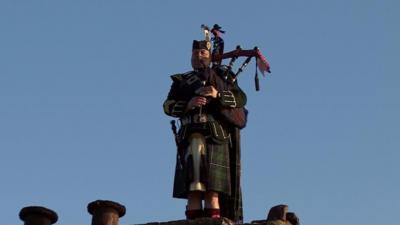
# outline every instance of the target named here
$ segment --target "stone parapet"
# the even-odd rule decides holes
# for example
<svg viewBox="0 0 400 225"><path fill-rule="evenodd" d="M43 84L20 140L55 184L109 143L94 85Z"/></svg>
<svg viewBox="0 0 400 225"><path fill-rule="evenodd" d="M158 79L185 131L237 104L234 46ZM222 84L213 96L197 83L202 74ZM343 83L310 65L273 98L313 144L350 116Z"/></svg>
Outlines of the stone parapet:
<svg viewBox="0 0 400 225"><path fill-rule="evenodd" d="M137 225L234 225L234 223L230 220L226 218L217 219L205 218L197 218L199 219L189 220L181 220L165 222L154 222L142 224L134 224Z"/></svg>

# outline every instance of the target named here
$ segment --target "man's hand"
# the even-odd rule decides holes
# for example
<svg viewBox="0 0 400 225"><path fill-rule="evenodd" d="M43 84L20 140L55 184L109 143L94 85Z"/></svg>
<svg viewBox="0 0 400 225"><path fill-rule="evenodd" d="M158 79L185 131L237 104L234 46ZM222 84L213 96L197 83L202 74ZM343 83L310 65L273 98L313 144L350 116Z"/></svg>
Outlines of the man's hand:
<svg viewBox="0 0 400 225"><path fill-rule="evenodd" d="M186 111L188 111L196 107L200 107L201 106L206 105L207 101L206 97L198 96L194 97L188 102L186 109Z"/></svg>
<svg viewBox="0 0 400 225"><path fill-rule="evenodd" d="M213 98L217 98L218 94L218 91L212 86L205 86L207 87L202 87L196 90L196 94L198 94L202 96L208 97L209 96Z"/></svg>

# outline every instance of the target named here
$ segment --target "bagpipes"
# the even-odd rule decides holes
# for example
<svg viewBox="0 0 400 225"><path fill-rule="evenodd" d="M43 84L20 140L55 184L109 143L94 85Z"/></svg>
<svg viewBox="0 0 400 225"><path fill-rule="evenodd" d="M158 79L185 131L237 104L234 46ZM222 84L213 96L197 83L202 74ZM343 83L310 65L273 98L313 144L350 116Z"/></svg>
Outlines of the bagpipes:
<svg viewBox="0 0 400 225"><path fill-rule="evenodd" d="M254 56L256 58L256 62L255 85L256 91L259 91L260 89L258 74L259 69L263 76L265 76L265 72L271 73L269 64L266 59L258 48L259 47L255 47L251 50L244 50L238 45L235 50L228 52L224 53L224 41L221 36L224 32L218 24L215 24L211 30L207 26L203 24L201 27L203 31L205 36L205 40L209 42L213 42L212 58L213 66L217 66L221 65L223 59L230 59L228 66L227 64L228 70L226 71L231 71L233 65L237 58L242 57L247 57L238 70L231 78L233 83L237 78L238 76L248 64ZM210 33L213 34L212 39Z"/></svg>

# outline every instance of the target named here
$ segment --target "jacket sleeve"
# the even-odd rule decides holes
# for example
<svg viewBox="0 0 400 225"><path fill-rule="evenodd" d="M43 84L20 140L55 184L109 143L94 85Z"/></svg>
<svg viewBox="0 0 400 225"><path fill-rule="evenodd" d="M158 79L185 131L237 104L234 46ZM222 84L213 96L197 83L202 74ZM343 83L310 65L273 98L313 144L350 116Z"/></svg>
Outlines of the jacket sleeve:
<svg viewBox="0 0 400 225"><path fill-rule="evenodd" d="M228 90L224 90L219 92L218 94L218 98L221 105L221 106L226 107L235 108L239 108L244 107L247 101L247 99L246 95L240 88L237 84L237 82L235 82L232 88Z"/></svg>
<svg viewBox="0 0 400 225"><path fill-rule="evenodd" d="M247 99L246 95L241 89L238 84L236 79L233 83L229 82L234 74L231 70L229 70L227 66L220 66L216 68L215 69L215 70L218 75L221 79L219 80L225 83L218 86L223 90L219 90L218 96L217 100L219 101L219 105L220 105L225 108L240 108L245 106L246 105Z"/></svg>
<svg viewBox="0 0 400 225"><path fill-rule="evenodd" d="M179 89L181 76L177 75L171 77L173 81L173 83L172 84L166 100L164 101L163 108L165 113L170 116L175 117L182 117L185 112L186 107L188 102L183 100L180 100L178 92L179 92Z"/></svg>

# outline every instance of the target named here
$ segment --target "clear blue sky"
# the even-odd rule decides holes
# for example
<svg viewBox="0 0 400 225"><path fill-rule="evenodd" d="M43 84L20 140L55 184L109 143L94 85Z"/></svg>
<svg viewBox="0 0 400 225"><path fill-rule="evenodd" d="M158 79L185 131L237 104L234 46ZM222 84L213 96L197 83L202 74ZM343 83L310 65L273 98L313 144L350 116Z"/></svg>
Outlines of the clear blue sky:
<svg viewBox="0 0 400 225"><path fill-rule="evenodd" d="M259 46L271 63L272 74L261 81L261 92L254 92L254 64L250 64L238 80L248 96L249 124L243 131L242 156L245 221L265 218L266 212L273 205L284 203L297 213L304 225L359 225L393 224L400 209L400 155L399 54L400 50L399 1L346 0L328 1L133 1L29 1L1 0L0 5L0 218L1 224L14 225L23 224L18 218L19 209L28 205L41 205L55 210L60 216L59 225L90 224L91 217L86 211L86 204L97 199L110 199L127 206L127 215L120 220L121 225L182 219L185 202L171 197L175 155L175 149L168 117L162 113L162 105L170 86L169 75L190 70L190 53L192 39L202 39L200 25L218 23L227 31L224 37L227 51L240 44L245 48Z"/></svg>

